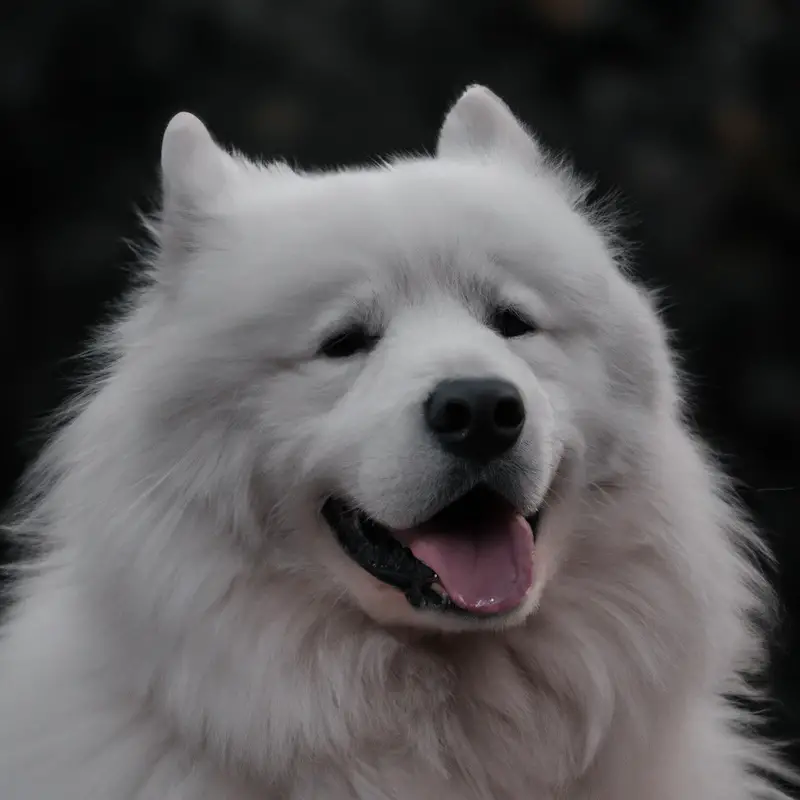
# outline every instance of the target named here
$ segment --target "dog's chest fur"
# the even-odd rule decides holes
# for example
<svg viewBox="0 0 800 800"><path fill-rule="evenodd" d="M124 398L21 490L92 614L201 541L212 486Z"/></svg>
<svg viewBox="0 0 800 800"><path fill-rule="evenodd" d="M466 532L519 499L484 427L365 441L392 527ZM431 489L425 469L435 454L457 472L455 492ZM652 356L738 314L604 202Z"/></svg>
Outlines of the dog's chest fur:
<svg viewBox="0 0 800 800"><path fill-rule="evenodd" d="M340 751L325 758L303 758L302 762L316 767L302 770L287 788L291 798L319 797L406 800L425 798L437 800L553 800L559 796L560 787L573 786L575 799L579 790L573 778L585 770L594 746L579 703L537 683L536 671L525 649L501 634L488 639L466 638L458 644L448 641L446 653L430 648L421 659L399 657L387 676L384 693L374 696L374 717L364 714L362 730L349 729L352 737Z"/></svg>

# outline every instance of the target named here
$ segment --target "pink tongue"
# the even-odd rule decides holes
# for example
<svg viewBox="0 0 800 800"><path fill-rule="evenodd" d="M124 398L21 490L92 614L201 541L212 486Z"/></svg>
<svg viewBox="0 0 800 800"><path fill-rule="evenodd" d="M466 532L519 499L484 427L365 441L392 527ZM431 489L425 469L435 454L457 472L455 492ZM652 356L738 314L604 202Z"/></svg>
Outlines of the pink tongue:
<svg viewBox="0 0 800 800"><path fill-rule="evenodd" d="M451 531L436 529L427 525L395 533L396 537L410 548L415 557L422 561L437 573L445 590L455 604L473 613L494 614L515 609L522 601L533 583L533 534L529 524L520 514L508 513Z"/></svg>

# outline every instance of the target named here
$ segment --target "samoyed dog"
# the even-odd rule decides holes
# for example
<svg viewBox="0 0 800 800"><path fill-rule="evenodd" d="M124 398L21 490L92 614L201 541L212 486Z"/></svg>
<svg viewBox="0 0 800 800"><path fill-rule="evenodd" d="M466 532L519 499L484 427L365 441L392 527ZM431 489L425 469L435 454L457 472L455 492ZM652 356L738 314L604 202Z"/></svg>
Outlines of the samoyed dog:
<svg viewBox="0 0 800 800"><path fill-rule="evenodd" d="M170 121L162 141L163 209L151 226L156 245L141 285L100 345L105 362L33 472L16 528L44 543L39 561L22 582L0 644L0 796L5 800L742 800L783 796L771 777L782 771L735 698L761 660L765 591L753 558L760 546L725 493L724 482L684 423L679 389L664 331L648 295L630 281L607 221L587 207L585 187L541 149L504 103L483 87L471 87L444 119L435 155L322 174L298 174L285 166L254 163L217 145L198 119L183 112Z"/></svg>

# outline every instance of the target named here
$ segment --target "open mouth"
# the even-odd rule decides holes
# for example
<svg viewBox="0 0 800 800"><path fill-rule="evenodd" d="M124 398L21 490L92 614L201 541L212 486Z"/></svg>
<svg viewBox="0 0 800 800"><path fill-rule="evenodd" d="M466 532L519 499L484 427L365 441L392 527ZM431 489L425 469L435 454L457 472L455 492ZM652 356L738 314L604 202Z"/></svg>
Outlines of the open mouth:
<svg viewBox="0 0 800 800"><path fill-rule="evenodd" d="M409 603L417 608L486 616L510 612L522 603L533 583L533 550L540 512L525 518L504 497L481 484L420 525L410 529L394 530L383 526L346 500L331 497L323 505L322 514L347 554L360 566L376 578L404 592Z"/></svg>

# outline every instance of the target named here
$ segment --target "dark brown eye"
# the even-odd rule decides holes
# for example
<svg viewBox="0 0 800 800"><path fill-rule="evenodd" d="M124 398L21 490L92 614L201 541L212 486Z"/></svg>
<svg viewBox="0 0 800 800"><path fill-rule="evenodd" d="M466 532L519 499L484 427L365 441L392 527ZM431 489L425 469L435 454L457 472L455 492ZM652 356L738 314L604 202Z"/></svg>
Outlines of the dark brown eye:
<svg viewBox="0 0 800 800"><path fill-rule="evenodd" d="M342 359L351 357L360 353L368 352L373 349L379 338L362 326L355 326L333 335L322 344L319 351L322 356L332 359Z"/></svg>
<svg viewBox="0 0 800 800"><path fill-rule="evenodd" d="M489 320L489 325L500 335L505 338L515 338L534 333L536 333L538 329L534 323L525 317L516 310L511 308L499 308L494 311Z"/></svg>

